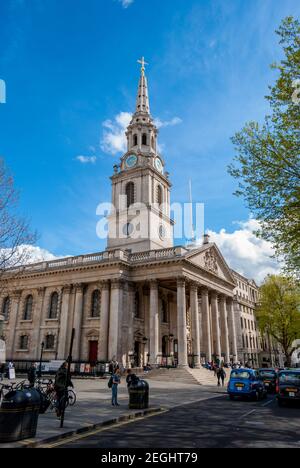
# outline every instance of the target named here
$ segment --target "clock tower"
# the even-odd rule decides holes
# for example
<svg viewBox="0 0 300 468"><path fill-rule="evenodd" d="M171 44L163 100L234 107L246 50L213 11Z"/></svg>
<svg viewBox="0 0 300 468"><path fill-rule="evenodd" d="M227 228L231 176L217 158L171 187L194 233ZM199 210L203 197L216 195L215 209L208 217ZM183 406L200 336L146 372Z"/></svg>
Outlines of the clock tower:
<svg viewBox="0 0 300 468"><path fill-rule="evenodd" d="M112 182L112 200L113 208L108 218L108 243L107 250L117 249L127 249L133 252L139 252L171 247L173 246L173 222L170 218L170 190L171 186L163 157L159 154L157 142L158 132L150 113L147 79L145 73L145 62L143 57L139 62L141 66L141 74L139 82L136 106L136 110L126 131L127 145L127 152L121 157L119 165L114 166L114 174L111 178Z"/></svg>

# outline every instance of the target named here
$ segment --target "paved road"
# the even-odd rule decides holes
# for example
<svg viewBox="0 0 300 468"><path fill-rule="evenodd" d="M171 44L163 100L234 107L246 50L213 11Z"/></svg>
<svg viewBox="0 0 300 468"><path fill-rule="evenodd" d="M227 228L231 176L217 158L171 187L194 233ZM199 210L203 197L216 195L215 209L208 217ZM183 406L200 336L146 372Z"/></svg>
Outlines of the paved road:
<svg viewBox="0 0 300 468"><path fill-rule="evenodd" d="M60 448L76 448L80 447L89 448L174 448L253 447L291 447L300 448L300 407L279 408L275 400L271 398L264 402L229 401L227 396L223 395L206 401L202 401L171 409L161 415L149 417L140 421L103 431L75 440L61 443Z"/></svg>

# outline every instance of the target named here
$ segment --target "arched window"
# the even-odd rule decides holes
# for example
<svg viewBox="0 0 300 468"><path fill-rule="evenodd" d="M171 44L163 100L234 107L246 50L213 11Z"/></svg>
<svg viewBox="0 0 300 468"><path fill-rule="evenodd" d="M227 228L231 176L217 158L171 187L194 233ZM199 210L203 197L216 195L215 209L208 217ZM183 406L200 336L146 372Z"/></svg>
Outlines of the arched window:
<svg viewBox="0 0 300 468"><path fill-rule="evenodd" d="M25 305L23 319L24 320L32 320L33 299L33 298L32 294L26 297Z"/></svg>
<svg viewBox="0 0 300 468"><path fill-rule="evenodd" d="M156 203L160 206L163 202L163 194L161 185L157 185L156 190Z"/></svg>
<svg viewBox="0 0 300 468"><path fill-rule="evenodd" d="M137 146L138 144L138 137L139 136L135 135L133 137L133 146Z"/></svg>
<svg viewBox="0 0 300 468"><path fill-rule="evenodd" d="M26 335L22 335L21 337L20 335L19 348L21 350L27 350L28 348L28 336Z"/></svg>
<svg viewBox="0 0 300 468"><path fill-rule="evenodd" d="M50 299L49 311L49 315L48 318L51 319L56 319L58 314L58 303L59 297L57 292L53 292Z"/></svg>
<svg viewBox="0 0 300 468"><path fill-rule="evenodd" d="M53 350L55 345L55 336L50 334L46 336L46 340L45 347L47 350Z"/></svg>
<svg viewBox="0 0 300 468"><path fill-rule="evenodd" d="M127 208L129 208L133 203L134 205L134 198L135 200L134 193L134 183L132 182L128 182L130 183L127 183L125 191L127 199Z"/></svg>
<svg viewBox="0 0 300 468"><path fill-rule="evenodd" d="M91 307L91 317L98 318L96 317L100 317L101 298L101 294L99 290L94 290L92 294Z"/></svg>
<svg viewBox="0 0 300 468"><path fill-rule="evenodd" d="M2 309L2 315L4 316L4 320L7 321L8 321L9 317L10 299L9 297L6 297L3 302Z"/></svg>
<svg viewBox="0 0 300 468"><path fill-rule="evenodd" d="M135 294L134 305L134 316L135 318L139 318L140 316L140 298L138 290Z"/></svg>
<svg viewBox="0 0 300 468"><path fill-rule="evenodd" d="M142 137L142 145L147 145L147 134L143 134Z"/></svg>

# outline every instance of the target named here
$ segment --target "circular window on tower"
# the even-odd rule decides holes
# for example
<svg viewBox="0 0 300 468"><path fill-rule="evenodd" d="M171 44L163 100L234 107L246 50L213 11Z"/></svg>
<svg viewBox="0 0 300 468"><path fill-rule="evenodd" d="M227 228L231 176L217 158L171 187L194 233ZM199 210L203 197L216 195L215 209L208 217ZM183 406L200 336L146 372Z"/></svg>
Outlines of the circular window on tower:
<svg viewBox="0 0 300 468"><path fill-rule="evenodd" d="M134 228L133 224L129 223L125 224L127 225L124 225L123 230L123 234L128 237L131 236L134 230Z"/></svg>
<svg viewBox="0 0 300 468"><path fill-rule="evenodd" d="M160 225L159 228L159 236L161 240L164 240L166 237L166 230L164 226L162 225Z"/></svg>

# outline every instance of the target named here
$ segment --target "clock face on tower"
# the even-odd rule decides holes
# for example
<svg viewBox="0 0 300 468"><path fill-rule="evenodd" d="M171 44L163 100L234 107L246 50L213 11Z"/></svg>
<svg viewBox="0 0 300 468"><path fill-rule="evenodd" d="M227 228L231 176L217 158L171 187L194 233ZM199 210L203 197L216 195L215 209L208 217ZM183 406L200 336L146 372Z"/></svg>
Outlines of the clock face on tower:
<svg viewBox="0 0 300 468"><path fill-rule="evenodd" d="M137 163L137 156L133 154L131 155L130 155L126 158L125 163L126 167L129 168L130 168L134 167Z"/></svg>
<svg viewBox="0 0 300 468"><path fill-rule="evenodd" d="M163 166L161 161L160 158L157 157L155 160L155 166L158 171L162 173L163 173Z"/></svg>

